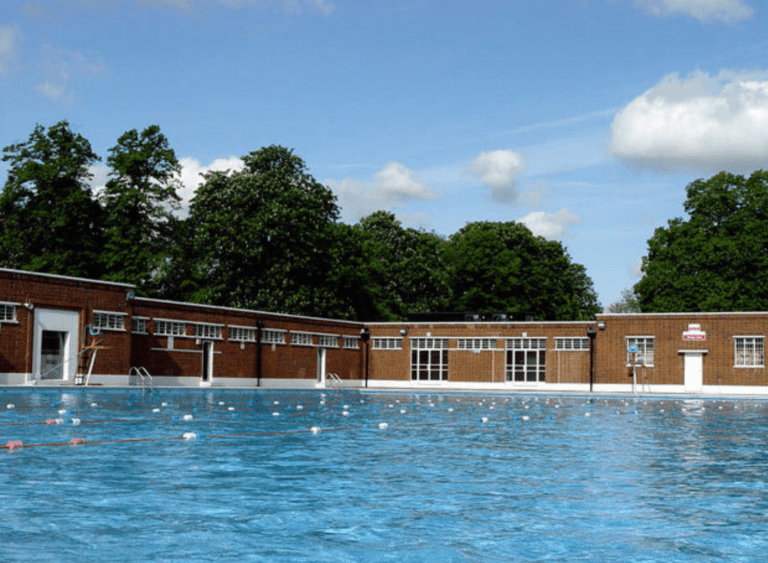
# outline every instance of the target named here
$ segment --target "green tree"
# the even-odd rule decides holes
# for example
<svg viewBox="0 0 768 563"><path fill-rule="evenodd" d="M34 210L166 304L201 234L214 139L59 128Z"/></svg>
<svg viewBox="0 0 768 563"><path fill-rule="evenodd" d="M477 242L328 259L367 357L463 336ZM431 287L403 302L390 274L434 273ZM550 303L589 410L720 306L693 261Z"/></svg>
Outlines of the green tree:
<svg viewBox="0 0 768 563"><path fill-rule="evenodd" d="M370 258L365 252L363 241L363 234L357 225L353 226L339 222L332 224L333 242L331 246L331 272L329 285L334 295L332 318L355 320L376 320L380 318L376 295L369 268Z"/></svg>
<svg viewBox="0 0 768 563"><path fill-rule="evenodd" d="M71 130L68 122L62 121L46 129L38 124L27 141L4 148L3 160L10 163L7 179L0 197L0 263L7 267L74 276L100 278L99 253L102 242L102 211L97 201L93 199L88 181L92 178L88 168L99 159L85 138Z"/></svg>
<svg viewBox="0 0 768 563"><path fill-rule="evenodd" d="M643 277L634 287L642 311L676 312L765 310L768 306L768 173L761 170L755 172L749 177L722 172L707 180L696 180L687 186L687 198L683 206L689 219L676 218L669 221L667 227L659 227L648 242L648 254L643 260Z"/></svg>
<svg viewBox="0 0 768 563"><path fill-rule="evenodd" d="M154 293L153 280L169 256L173 233L177 222L172 213L178 206L181 168L173 150L157 125L151 125L140 133L135 129L126 132L118 140L107 159L111 177L100 197L105 213L105 242L102 255L105 270L104 279L135 284L141 293Z"/></svg>
<svg viewBox="0 0 768 563"><path fill-rule="evenodd" d="M600 309L591 281L582 265L571 262L571 258L560 243L535 236L524 225L512 222L478 222L468 224L449 238L446 255L453 293L452 309L458 311L468 310L481 311L530 311L540 320L584 320L592 318Z"/></svg>
<svg viewBox="0 0 768 563"><path fill-rule="evenodd" d="M190 218L193 227L197 274L202 283L193 296L195 301L221 305L321 316L333 311L337 305L331 269L334 240L331 225L337 220L339 212L334 194L310 175L303 160L284 147L274 145L250 153L243 158L246 167L241 171L208 173L192 202Z"/></svg>
<svg viewBox="0 0 768 563"><path fill-rule="evenodd" d="M622 290L620 300L612 303L609 305L606 312L611 313L639 313L640 309L638 299L633 289L631 288Z"/></svg>
<svg viewBox="0 0 768 563"><path fill-rule="evenodd" d="M405 320L410 312L444 311L450 300L450 289L446 270L442 258L445 241L435 234L409 228L403 228L392 213L385 211L377 211L363 218L356 227L361 234L363 251L367 259L365 276L375 303L374 318L364 319L390 321Z"/></svg>

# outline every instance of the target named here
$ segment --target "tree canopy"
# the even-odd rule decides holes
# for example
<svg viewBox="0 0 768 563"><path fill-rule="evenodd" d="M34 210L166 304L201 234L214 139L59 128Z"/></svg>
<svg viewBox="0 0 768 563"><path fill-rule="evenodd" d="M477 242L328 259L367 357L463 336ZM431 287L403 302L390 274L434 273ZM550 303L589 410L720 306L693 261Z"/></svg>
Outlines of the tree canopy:
<svg viewBox="0 0 768 563"><path fill-rule="evenodd" d="M443 311L449 305L450 289L448 282L448 274L442 262L442 254L445 241L435 234L403 227L391 212L377 211L361 219L356 227L362 235L362 249L367 258L364 268L367 282L377 301L377 320L403 320L411 313L422 311Z"/></svg>
<svg viewBox="0 0 768 563"><path fill-rule="evenodd" d="M369 321L400 321L417 312L476 311L530 311L540 319L586 319L599 311L592 284L583 267L573 262L561 244L533 236L522 223L471 223L447 239L432 232L403 227L392 212L376 211L352 226L339 221L340 211L333 192L311 176L304 161L289 148L273 145L246 154L242 170L207 173L192 201L187 219L178 217L180 166L173 149L158 125L125 132L108 152L109 181L97 196L92 193L90 167L99 160L88 141L63 121L46 129L38 124L28 141L4 148L3 160L11 164L0 199L0 266L131 283L142 294L153 297L312 316Z"/></svg>
<svg viewBox="0 0 768 563"><path fill-rule="evenodd" d="M157 125L151 125L140 133L135 129L125 132L110 151L107 162L110 167L110 178L99 198L104 210L105 241L102 253L102 260L105 269L104 279L135 284L142 293L151 293L151 286L171 251L173 229L177 226L177 221L172 213L178 206L181 168L173 150Z"/></svg>
<svg viewBox="0 0 768 563"><path fill-rule="evenodd" d="M243 158L246 167L241 171L208 173L192 202L190 218L194 231L194 246L199 268L207 283L194 294L195 301L233 306L320 316L333 307L333 292L328 291L331 259L329 251L333 241L330 226L337 220L339 212L333 192L309 175L304 161L288 149L274 145L250 153Z"/></svg>
<svg viewBox="0 0 768 563"><path fill-rule="evenodd" d="M0 200L0 263L7 267L74 276L100 277L99 255L102 241L102 215L100 207L91 195L89 167L99 159L85 138L71 130L68 122L62 121L46 129L38 124L26 142L11 145L3 149L3 160L10 163L8 174Z"/></svg>
<svg viewBox="0 0 768 563"><path fill-rule="evenodd" d="M768 173L761 170L755 172L749 177L722 172L707 180L696 180L687 186L687 198L683 207L690 217L686 220L678 217L669 221L667 227L658 228L648 243L648 254L643 260L643 277L634 287L642 311L676 312L687 311L728 311L765 310L768 306Z"/></svg>
<svg viewBox="0 0 768 563"><path fill-rule="evenodd" d="M600 309L591 281L582 266L572 262L568 254L559 242L546 240L542 237L534 236L525 225L512 222L476 222L467 225L449 238L445 254L452 290L451 310L502 311L529 311L542 320L578 320L592 318Z"/></svg>

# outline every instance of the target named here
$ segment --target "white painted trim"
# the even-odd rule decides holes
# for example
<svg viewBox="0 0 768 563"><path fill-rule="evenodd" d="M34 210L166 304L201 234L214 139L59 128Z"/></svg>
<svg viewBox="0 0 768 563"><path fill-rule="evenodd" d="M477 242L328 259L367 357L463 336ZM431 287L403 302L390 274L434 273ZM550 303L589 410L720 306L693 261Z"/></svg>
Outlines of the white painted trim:
<svg viewBox="0 0 768 563"><path fill-rule="evenodd" d="M402 326L406 327L419 326L433 327L438 326L501 326L526 325L559 326L563 325L576 326L594 326L596 321L540 321L542 320L526 321L519 320L517 321L455 321L445 322L441 321L397 322L366 322L364 326ZM762 313L767 315L768 317L768 313Z"/></svg>
<svg viewBox="0 0 768 563"><path fill-rule="evenodd" d="M320 321L324 323L354 325L363 328L366 324L360 322L296 315L248 309L210 305L196 303L166 300L141 297L135 297L133 301L142 301L148 303L154 303L177 306L182 306L223 311L246 313L253 313L259 315L265 315L268 320L279 322L285 319L302 319L316 321Z"/></svg>
<svg viewBox="0 0 768 563"><path fill-rule="evenodd" d="M135 285L122 283L74 277L59 275L49 274L31 271L0 268L0 272L50 278L89 283L115 286L134 289Z"/></svg>

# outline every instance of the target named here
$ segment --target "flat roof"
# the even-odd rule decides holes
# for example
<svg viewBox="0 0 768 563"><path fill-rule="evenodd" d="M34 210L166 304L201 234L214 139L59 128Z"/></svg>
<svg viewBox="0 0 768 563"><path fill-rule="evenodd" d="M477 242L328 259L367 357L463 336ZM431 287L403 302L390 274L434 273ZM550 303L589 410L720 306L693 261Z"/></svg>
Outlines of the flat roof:
<svg viewBox="0 0 768 563"><path fill-rule="evenodd" d="M36 272L34 271L20 270L4 268L0 268L0 272L5 272L9 273L43 277L79 282L101 284L115 286L125 288L134 289L135 285L117 282L99 280L87 278L83 278Z"/></svg>
<svg viewBox="0 0 768 563"><path fill-rule="evenodd" d="M264 311L223 306L177 301L143 297L135 297L133 301L141 301L149 303L156 303L176 306L180 305L197 308L214 309L224 311L248 313L252 313L262 315L269 315L280 316L295 319L299 319L348 324L362 326L367 323L356 321L352 321L329 318L313 317L277 312Z"/></svg>

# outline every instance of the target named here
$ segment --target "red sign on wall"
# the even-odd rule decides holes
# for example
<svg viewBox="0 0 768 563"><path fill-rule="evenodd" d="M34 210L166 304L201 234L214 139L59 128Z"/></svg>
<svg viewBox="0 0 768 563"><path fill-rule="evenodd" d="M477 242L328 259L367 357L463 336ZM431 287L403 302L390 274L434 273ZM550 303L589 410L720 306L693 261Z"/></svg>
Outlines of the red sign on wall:
<svg viewBox="0 0 768 563"><path fill-rule="evenodd" d="M688 325L688 330L683 332L683 341L706 341L706 332L701 330L700 324L696 323L692 323Z"/></svg>

